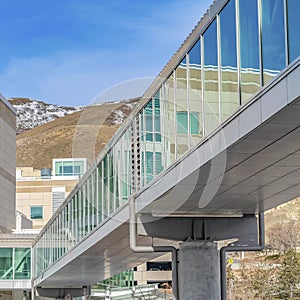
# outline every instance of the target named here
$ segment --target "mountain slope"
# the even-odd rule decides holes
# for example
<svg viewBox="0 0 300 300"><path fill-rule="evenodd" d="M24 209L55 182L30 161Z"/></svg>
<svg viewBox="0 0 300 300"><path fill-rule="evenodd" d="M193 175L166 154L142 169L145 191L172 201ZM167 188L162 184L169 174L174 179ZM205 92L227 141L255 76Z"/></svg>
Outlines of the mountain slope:
<svg viewBox="0 0 300 300"><path fill-rule="evenodd" d="M8 101L15 107L17 113L17 117L16 124L17 134L49 122L61 117L71 114L82 109L81 107L68 107L55 105L46 103L42 101L34 100L27 98L12 98Z"/></svg>
<svg viewBox="0 0 300 300"><path fill-rule="evenodd" d="M17 167L31 166L37 169L48 167L52 167L52 158L87 157L91 162L103 148L123 121L128 115L139 99L133 99L127 101L116 103L106 103L95 106L90 106L81 111L78 111L29 130L17 135Z"/></svg>

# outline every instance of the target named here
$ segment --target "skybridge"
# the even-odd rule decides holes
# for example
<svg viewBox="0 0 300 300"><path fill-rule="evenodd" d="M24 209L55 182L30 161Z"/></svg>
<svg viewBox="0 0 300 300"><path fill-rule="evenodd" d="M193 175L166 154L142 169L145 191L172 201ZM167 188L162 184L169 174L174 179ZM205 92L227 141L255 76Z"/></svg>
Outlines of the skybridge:
<svg viewBox="0 0 300 300"><path fill-rule="evenodd" d="M300 9L298 0L236 0L217 0L210 8L149 88L136 108L112 139L40 234L34 245L34 286L46 293L58 288L74 289L94 284L155 257L166 251L173 251L174 280L178 283L173 291L175 299L213 299L221 298L219 252L216 241L232 240L231 249L258 250L263 247L263 228L262 213L295 198L300 195L300 61L299 57L300 49L299 38L294 26L299 21L294 11Z"/></svg>

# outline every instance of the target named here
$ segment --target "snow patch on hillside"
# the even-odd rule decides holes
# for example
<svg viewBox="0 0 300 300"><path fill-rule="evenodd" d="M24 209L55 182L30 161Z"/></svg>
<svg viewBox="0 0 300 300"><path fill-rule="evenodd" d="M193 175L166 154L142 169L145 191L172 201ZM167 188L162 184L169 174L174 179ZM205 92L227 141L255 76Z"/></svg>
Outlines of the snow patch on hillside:
<svg viewBox="0 0 300 300"><path fill-rule="evenodd" d="M13 98L8 101L15 107L17 114L17 118L16 122L17 132L18 133L31 129L49 122L61 117L71 114L81 110L85 107L67 107L44 103L43 101L32 100L28 98ZM120 103L120 107L117 109L112 111L105 121L105 124L110 126L115 125L120 125L127 117L133 109L136 104L139 100L138 98L120 101L115 103ZM107 105L112 103L106 103L96 104L106 106Z"/></svg>
<svg viewBox="0 0 300 300"><path fill-rule="evenodd" d="M112 125L118 125L122 124L129 114L133 109L137 102L138 101L134 101L134 102L124 104L121 108L122 109L114 110L113 110L110 116L110 121Z"/></svg>
<svg viewBox="0 0 300 300"><path fill-rule="evenodd" d="M20 100L16 103L18 104L14 104L14 99L11 99L13 105L16 110L17 114L17 119L16 123L17 133L21 133L22 132L52 121L58 118L66 115L71 114L82 109L81 107L66 107L50 104L42 103L44 102L34 100L30 101L25 101L22 104Z"/></svg>

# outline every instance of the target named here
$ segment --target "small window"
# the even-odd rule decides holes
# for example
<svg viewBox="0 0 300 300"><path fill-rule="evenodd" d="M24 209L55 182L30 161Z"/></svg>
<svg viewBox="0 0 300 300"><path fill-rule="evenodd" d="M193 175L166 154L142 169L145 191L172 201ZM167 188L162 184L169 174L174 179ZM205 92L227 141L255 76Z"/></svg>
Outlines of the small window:
<svg viewBox="0 0 300 300"><path fill-rule="evenodd" d="M147 262L146 265L147 271L171 271L172 269L172 263L170 262L165 262L155 261L153 262Z"/></svg>
<svg viewBox="0 0 300 300"><path fill-rule="evenodd" d="M177 134L188 134L188 112L184 111L177 112ZM199 112L190 112L190 134L195 135L199 134Z"/></svg>
<svg viewBox="0 0 300 300"><path fill-rule="evenodd" d="M187 112L185 111L181 112L177 112L177 133L180 134L187 134L188 132L188 119Z"/></svg>
<svg viewBox="0 0 300 300"><path fill-rule="evenodd" d="M54 164L55 176L79 176L84 174L85 170L85 161L83 160L75 160L66 161L68 160L65 160L61 161L55 161Z"/></svg>
<svg viewBox="0 0 300 300"><path fill-rule="evenodd" d="M43 219L43 207L41 206L31 206L30 209L30 218L33 219Z"/></svg>

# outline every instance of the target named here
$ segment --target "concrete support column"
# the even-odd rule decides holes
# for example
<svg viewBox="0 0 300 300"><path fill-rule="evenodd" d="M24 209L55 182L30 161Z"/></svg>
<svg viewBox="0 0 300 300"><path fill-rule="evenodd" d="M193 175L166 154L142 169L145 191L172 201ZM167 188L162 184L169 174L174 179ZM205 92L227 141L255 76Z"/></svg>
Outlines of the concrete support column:
<svg viewBox="0 0 300 300"><path fill-rule="evenodd" d="M209 241L193 241L182 243L179 248L179 266L178 270L179 284L179 300L218 300L221 298L220 287L220 264L219 253L216 243Z"/></svg>

